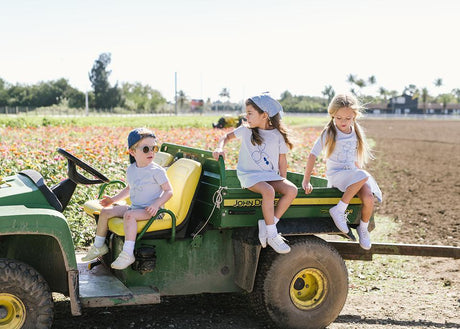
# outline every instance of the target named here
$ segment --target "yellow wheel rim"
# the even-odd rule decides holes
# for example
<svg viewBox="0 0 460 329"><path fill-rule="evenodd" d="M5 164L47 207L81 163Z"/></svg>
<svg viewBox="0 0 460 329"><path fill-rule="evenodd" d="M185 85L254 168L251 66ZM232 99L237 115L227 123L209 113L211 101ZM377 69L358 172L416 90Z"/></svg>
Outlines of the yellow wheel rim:
<svg viewBox="0 0 460 329"><path fill-rule="evenodd" d="M21 328L25 321L26 315L26 310L24 305L22 301L16 296L6 293L0 293L0 328L17 329Z"/></svg>
<svg viewBox="0 0 460 329"><path fill-rule="evenodd" d="M310 310L320 305L324 301L327 291L327 279L321 271L313 268L309 268L299 271L293 278L290 285L290 296L292 301L296 307L302 310Z"/></svg>

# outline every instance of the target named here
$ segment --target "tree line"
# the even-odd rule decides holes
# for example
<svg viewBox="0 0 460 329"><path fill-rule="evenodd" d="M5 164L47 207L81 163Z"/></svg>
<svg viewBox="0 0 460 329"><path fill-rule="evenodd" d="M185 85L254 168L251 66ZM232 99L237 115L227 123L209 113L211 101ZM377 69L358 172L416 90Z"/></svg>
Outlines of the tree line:
<svg viewBox="0 0 460 329"><path fill-rule="evenodd" d="M67 79L62 78L57 80L42 82L33 85L17 84L13 85L0 78L0 107L26 107L35 108L57 106L79 109L84 109L86 106L86 97L88 97L88 107L98 109L106 109L121 108L139 113L143 112L148 113L155 112L161 105L167 102L160 92L147 85L144 85L138 82L133 83L125 82L119 86L117 82L114 86L110 86L109 77L111 72L108 68L111 61L111 57L110 53L103 53L95 61L88 75L92 86L92 91L86 94L71 86Z"/></svg>
<svg viewBox="0 0 460 329"><path fill-rule="evenodd" d="M70 85L67 79L62 78L57 80L37 83L33 85L17 84L13 85L0 78L0 107L26 107L35 108L57 106L78 109L84 109L87 101L89 107L95 109L110 109L119 108L138 113L151 113L158 112L167 102L161 93L148 85L144 85L138 82L134 83L125 82L111 86L109 79L111 72L108 68L111 61L111 53L102 53L95 61L88 75L92 89L87 95ZM456 88L448 93L440 93L436 95L430 95L427 87L418 87L412 84L407 85L403 91L389 90L383 87L376 88L377 78L373 76L362 78L350 73L346 79L350 86L350 91L359 97L364 104L376 103L383 104L388 103L389 98L405 94L417 98L420 104L438 103L444 106L449 103L460 103L460 88ZM323 97L315 96L293 95L287 90L280 95L280 101L286 112L324 112L335 93L332 85L326 85L321 93ZM219 96L227 101L211 104L210 98L204 103L207 110L219 109L241 111L242 107L240 103L230 102L230 92L229 88L223 88ZM176 102L181 110L193 108L191 100L182 89L176 96ZM438 78L433 83L436 88L443 86L442 78ZM378 90L372 94L370 88Z"/></svg>

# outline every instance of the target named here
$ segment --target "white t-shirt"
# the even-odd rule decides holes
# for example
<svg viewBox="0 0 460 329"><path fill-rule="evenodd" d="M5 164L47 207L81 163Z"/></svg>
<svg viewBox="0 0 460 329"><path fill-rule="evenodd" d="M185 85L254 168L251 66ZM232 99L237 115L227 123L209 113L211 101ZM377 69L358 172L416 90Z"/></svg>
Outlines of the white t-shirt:
<svg viewBox="0 0 460 329"><path fill-rule="evenodd" d="M326 166L327 170L326 174L328 175L340 170L356 168L355 161L357 161L357 137L353 127L351 133L347 134L342 132L336 128L337 134L335 140L335 147L333 151L329 157L326 162ZM317 157L320 155L325 145L326 139L327 134L325 133L316 140L311 152L311 153Z"/></svg>
<svg viewBox="0 0 460 329"><path fill-rule="evenodd" d="M329 158L326 161L326 174L328 181L328 187L335 187L344 192L351 185L368 177L367 184L373 193L381 203L382 199L382 193L375 179L366 171L357 167L356 165L357 157L357 136L353 126L351 131L348 135L336 128L337 133L335 141L336 141L335 147ZM325 145L326 137L326 132L316 140L311 152L311 153L317 157L320 155Z"/></svg>
<svg viewBox="0 0 460 329"><path fill-rule="evenodd" d="M237 167L237 175L243 188L250 187L261 181L268 181L283 180L284 178L279 175L279 154L286 154L289 150L280 132L276 129L268 130L258 129L263 141L261 145L252 145L251 140L252 130L246 126L241 126L233 131L236 137L241 140L241 145L239 153L239 157Z"/></svg>
<svg viewBox="0 0 460 329"><path fill-rule="evenodd" d="M163 191L161 185L169 181L168 180L165 169L153 162L146 166L139 169L134 161L127 169L127 181L130 188L130 197L132 204L132 208L144 208L149 206L158 198L162 195Z"/></svg>

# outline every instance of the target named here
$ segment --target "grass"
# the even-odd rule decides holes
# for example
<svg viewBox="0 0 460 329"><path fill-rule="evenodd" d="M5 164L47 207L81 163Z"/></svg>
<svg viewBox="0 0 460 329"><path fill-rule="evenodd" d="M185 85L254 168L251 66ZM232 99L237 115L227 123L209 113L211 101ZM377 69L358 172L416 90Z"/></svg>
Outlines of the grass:
<svg viewBox="0 0 460 329"><path fill-rule="evenodd" d="M91 116L71 117L49 116L30 116L20 115L16 116L4 115L0 117L0 127L16 127L21 128L45 126L75 126L84 127L93 126L116 127L138 127L147 126L162 129L195 127L193 128L206 127L212 127L212 123L216 123L221 116L219 115L190 115L168 116L153 115L139 116L111 115L113 116ZM327 119L325 116L291 115L286 114L283 118L284 122L289 126L301 127L322 126L326 123Z"/></svg>

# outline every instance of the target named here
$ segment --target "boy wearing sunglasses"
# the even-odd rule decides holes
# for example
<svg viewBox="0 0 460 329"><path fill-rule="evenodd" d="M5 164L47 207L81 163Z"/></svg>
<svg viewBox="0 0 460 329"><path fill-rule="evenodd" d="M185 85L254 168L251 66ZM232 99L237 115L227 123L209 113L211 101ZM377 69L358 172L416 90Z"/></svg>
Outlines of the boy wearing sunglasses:
<svg viewBox="0 0 460 329"><path fill-rule="evenodd" d="M104 255L109 251L105 241L108 229L108 220L113 217L123 217L125 240L122 251L118 257L110 266L115 269L125 269L135 261L134 248L137 231L137 221L149 219L156 214L160 207L172 197L172 188L167 177L165 169L153 162L156 153L159 149L153 132L144 128L138 128L131 131L128 137L128 142L130 165L127 170L127 186L113 197L104 196L100 203L104 207L101 211L97 225L95 241L82 261L89 261ZM118 201L126 199L129 195L132 205L115 205Z"/></svg>

